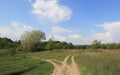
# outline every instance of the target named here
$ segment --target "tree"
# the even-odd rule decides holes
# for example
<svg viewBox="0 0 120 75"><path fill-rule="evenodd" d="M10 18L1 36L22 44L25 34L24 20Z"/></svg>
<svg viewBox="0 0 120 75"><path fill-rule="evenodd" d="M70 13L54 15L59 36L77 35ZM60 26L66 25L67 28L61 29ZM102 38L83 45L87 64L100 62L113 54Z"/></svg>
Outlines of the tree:
<svg viewBox="0 0 120 75"><path fill-rule="evenodd" d="M91 47L93 48L91 49L97 49L101 48L101 42L97 40L94 40L92 43Z"/></svg>
<svg viewBox="0 0 120 75"><path fill-rule="evenodd" d="M19 44L17 42L13 41L10 39L6 37L1 38L0 36L0 49L3 49L14 48L12 47L16 48Z"/></svg>
<svg viewBox="0 0 120 75"><path fill-rule="evenodd" d="M72 43L71 42L67 45L69 45L69 49L73 49L74 47Z"/></svg>
<svg viewBox="0 0 120 75"><path fill-rule="evenodd" d="M21 45L22 49L28 52L29 51L36 51L38 46L42 41L43 40L45 39L45 33L39 30L32 30L34 31L29 32L31 31L27 31L23 34L22 34L20 42L21 42Z"/></svg>
<svg viewBox="0 0 120 75"><path fill-rule="evenodd" d="M54 48L54 43L53 39L49 39L49 40L46 47L47 47L47 50L48 48L51 52Z"/></svg>

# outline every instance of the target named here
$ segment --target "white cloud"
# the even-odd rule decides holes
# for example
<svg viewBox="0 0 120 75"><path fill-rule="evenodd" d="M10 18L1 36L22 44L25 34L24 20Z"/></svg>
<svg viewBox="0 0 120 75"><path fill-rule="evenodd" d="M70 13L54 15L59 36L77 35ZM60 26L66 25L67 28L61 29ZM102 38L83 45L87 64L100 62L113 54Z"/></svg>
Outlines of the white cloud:
<svg viewBox="0 0 120 75"><path fill-rule="evenodd" d="M33 28L31 26L22 24L18 22L15 21L10 24L6 26L0 26L0 37L6 37L10 38L14 40L16 40L20 39L21 34L23 34L25 30L26 31L31 30Z"/></svg>
<svg viewBox="0 0 120 75"><path fill-rule="evenodd" d="M53 28L52 26L52 33L56 33L54 34L58 33L56 34L68 32L73 32L71 30L63 28L58 26L54 26Z"/></svg>
<svg viewBox="0 0 120 75"><path fill-rule="evenodd" d="M101 33L96 33L94 34L94 38L95 38L102 41L103 42L120 42L120 33L119 35L120 31L120 22L111 22L109 23L105 23L99 26L101 26L104 30L105 28L105 32Z"/></svg>
<svg viewBox="0 0 120 75"><path fill-rule="evenodd" d="M66 41L66 39L66 38L68 38L63 35L73 32L71 30L57 26L54 26L50 29L52 30L52 34L55 40L58 41Z"/></svg>
<svg viewBox="0 0 120 75"><path fill-rule="evenodd" d="M54 35L54 40L64 42L62 41L66 41L66 38L63 36L58 35Z"/></svg>
<svg viewBox="0 0 120 75"><path fill-rule="evenodd" d="M72 33L68 34L70 33L67 34L68 37L63 36L60 38L58 37L61 35L58 34L59 36L57 36L58 40L61 39L61 38L65 41L74 43L75 44L90 44L94 41L92 40L98 40L102 42L103 43L119 42L120 42L120 22L111 22L107 23L104 23L98 26L104 29L104 32L97 32L94 30L93 29L91 33L93 33L93 35L89 35L88 37L88 35L84 36L79 34L70 34ZM64 35L64 32L67 32L67 30L64 28L63 29L58 27L53 27L52 29L54 33L56 32L57 33L63 33ZM70 31L68 29L68 31L68 32Z"/></svg>
<svg viewBox="0 0 120 75"><path fill-rule="evenodd" d="M82 38L82 36L77 34L72 34L68 35L69 38L74 39L78 39Z"/></svg>
<svg viewBox="0 0 120 75"><path fill-rule="evenodd" d="M32 13L36 15L40 18L46 18L53 22L54 23L58 23L58 22L70 19L72 12L70 9L70 8L67 7L59 4L59 0L36 0L34 1L36 2L32 3L32 7L33 7Z"/></svg>
<svg viewBox="0 0 120 75"><path fill-rule="evenodd" d="M104 32L97 32L94 30L92 30L93 35L87 36L88 35L84 36L77 34L72 34L68 35L68 38L70 38L70 42L71 41L75 44L88 44L92 43L93 40L98 40L102 42L103 43L119 42L120 42L120 22L107 22L109 23L104 23L98 26L104 29Z"/></svg>
<svg viewBox="0 0 120 75"><path fill-rule="evenodd" d="M93 38L85 36L84 36L77 34L69 34L67 40L68 41L73 43L74 44L91 44L91 43L93 40Z"/></svg>

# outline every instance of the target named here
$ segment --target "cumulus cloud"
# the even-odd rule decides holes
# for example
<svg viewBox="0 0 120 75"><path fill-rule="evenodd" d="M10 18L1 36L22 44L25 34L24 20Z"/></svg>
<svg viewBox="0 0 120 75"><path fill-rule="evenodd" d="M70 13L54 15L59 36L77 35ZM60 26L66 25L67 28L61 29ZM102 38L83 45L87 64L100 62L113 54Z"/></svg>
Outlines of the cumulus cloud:
<svg viewBox="0 0 120 75"><path fill-rule="evenodd" d="M79 34L69 33L67 35L67 37L65 36L66 37L59 35L56 36L57 40L61 39L65 41L74 43L75 44L91 44L94 40L98 40L102 42L103 43L119 42L120 42L120 33L119 35L120 31L120 22L107 22L109 23L104 23L98 26L103 29L104 29L104 32L97 32L94 30L92 30L93 35L88 35L90 36L86 35L87 36L83 35L85 36ZM72 32L67 29L59 27L53 27L52 30L53 33L61 33L70 32Z"/></svg>
<svg viewBox="0 0 120 75"><path fill-rule="evenodd" d="M66 38L68 38L63 35L73 32L71 30L57 26L54 26L51 28L53 36L56 41L58 40L59 41L66 41Z"/></svg>
<svg viewBox="0 0 120 75"><path fill-rule="evenodd" d="M62 38L60 35L55 37L59 39L57 40L61 39L68 42L72 42L74 44L91 44L94 40L98 40L102 42L103 43L109 43L116 42L120 42L120 33L119 35L120 31L120 22L107 22L109 23L104 23L100 25L99 24L99 28L105 29L104 30L104 32L97 32L94 30L92 30L92 32L93 34L88 36L88 35L85 36L84 34L84 36L79 34L69 33L67 35L67 37L62 36ZM55 34L56 31L56 33L60 33L70 32L70 31L64 28L58 27L53 27L52 30Z"/></svg>
<svg viewBox="0 0 120 75"><path fill-rule="evenodd" d="M66 34L73 32L71 30L57 26L54 26L50 29L52 30L52 34L54 38L54 40L59 41L66 41L66 39L66 38L68 38L63 35ZM49 38L50 38L50 37L49 36Z"/></svg>
<svg viewBox="0 0 120 75"><path fill-rule="evenodd" d="M94 40L93 39L92 37L84 36L77 34L69 34L68 37L69 40L66 40L72 42L74 44L92 44L90 43Z"/></svg>
<svg viewBox="0 0 120 75"><path fill-rule="evenodd" d="M47 39L47 40L52 39L56 41L62 41L60 42L66 41L66 37L61 35L56 35L52 36L54 35L49 35Z"/></svg>
<svg viewBox="0 0 120 75"><path fill-rule="evenodd" d="M78 39L82 38L82 36L77 34L72 34L68 35L69 38L74 39Z"/></svg>
<svg viewBox="0 0 120 75"><path fill-rule="evenodd" d="M54 26L50 29L52 29L52 33L58 34L61 33L66 33L73 32L71 30L57 26Z"/></svg>
<svg viewBox="0 0 120 75"><path fill-rule="evenodd" d="M75 44L91 44L93 40L98 40L102 42L103 43L119 42L120 42L120 22L107 22L109 23L104 23L98 26L103 29L104 29L104 32L97 32L94 30L92 30L93 35L87 36L88 35L84 36L77 34L72 34L68 35L68 39L69 37L71 41Z"/></svg>
<svg viewBox="0 0 120 75"><path fill-rule="evenodd" d="M106 30L104 31L106 32L100 33L96 33L94 34L94 38L101 40L103 42L120 42L120 33L119 35L120 31L120 22L112 22L108 23L105 23L99 26L101 27Z"/></svg>
<svg viewBox="0 0 120 75"><path fill-rule="evenodd" d="M64 42L62 41L66 41L66 38L63 36L58 35L54 35L54 40Z"/></svg>
<svg viewBox="0 0 120 75"><path fill-rule="evenodd" d="M20 39L21 34L23 34L25 30L26 31L31 30L33 28L31 26L19 23L20 22L13 21L15 22L13 22L6 26L4 25L5 26L0 26L0 37L6 37L10 38L14 40L16 40Z"/></svg>
<svg viewBox="0 0 120 75"><path fill-rule="evenodd" d="M42 19L42 22L47 21L48 24L49 22L53 24L58 24L58 23L63 21L68 20L70 19L72 14L72 10L68 7L60 4L59 1L61 0L35 0L34 2L30 0L28 0L32 6L32 12L31 10L32 14L33 14L37 16L41 21ZM53 25L55 26L50 26L51 28L52 33L49 35L53 35L55 40L61 41L65 41L67 39L62 35L60 34L62 33L66 33L64 34L72 32L71 30L64 28L63 28L59 26Z"/></svg>
<svg viewBox="0 0 120 75"><path fill-rule="evenodd" d="M34 4L33 2L32 4L33 10L32 8L32 13L36 15L40 18L46 18L50 20L51 22L56 23L66 20L70 19L72 12L70 9L70 8L67 7L59 4L59 0L35 0Z"/></svg>

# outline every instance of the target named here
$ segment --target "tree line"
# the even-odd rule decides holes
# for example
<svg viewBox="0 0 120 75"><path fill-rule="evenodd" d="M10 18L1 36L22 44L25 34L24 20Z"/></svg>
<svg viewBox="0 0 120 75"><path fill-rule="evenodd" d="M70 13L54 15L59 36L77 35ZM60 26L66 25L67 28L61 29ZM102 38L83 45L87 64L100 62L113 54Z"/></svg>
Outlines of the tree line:
<svg viewBox="0 0 120 75"><path fill-rule="evenodd" d="M5 49L14 48L18 47L18 46L20 43L20 41L14 41L8 38L4 37L0 37L0 49Z"/></svg>
<svg viewBox="0 0 120 75"><path fill-rule="evenodd" d="M34 30L32 31L27 31L23 34L22 35L20 40L18 41L14 41L8 38L0 38L0 49L5 49L14 48L19 51L29 52L40 51L49 50L51 51L55 49L120 49L120 43L113 43L101 44L101 42L97 40L95 40L91 43L93 44L87 45L74 45L71 43L57 41L53 41L55 40L51 38L47 41L45 41L46 38L45 33L39 30Z"/></svg>
<svg viewBox="0 0 120 75"><path fill-rule="evenodd" d="M51 51L55 49L73 49L73 47L74 47L72 43L62 42L58 41L54 41L54 40L50 38L48 41L45 41L46 37L45 38L45 33L39 30L35 30L31 31L27 31L23 33L25 34L22 34L21 39L18 41L14 41L6 37L0 37L0 49L9 49L13 48L19 51L30 52L40 51L49 50Z"/></svg>
<svg viewBox="0 0 120 75"><path fill-rule="evenodd" d="M96 40L95 40L91 43L93 44L87 45L74 45L74 49L120 49L120 43L105 43L103 45L100 41Z"/></svg>

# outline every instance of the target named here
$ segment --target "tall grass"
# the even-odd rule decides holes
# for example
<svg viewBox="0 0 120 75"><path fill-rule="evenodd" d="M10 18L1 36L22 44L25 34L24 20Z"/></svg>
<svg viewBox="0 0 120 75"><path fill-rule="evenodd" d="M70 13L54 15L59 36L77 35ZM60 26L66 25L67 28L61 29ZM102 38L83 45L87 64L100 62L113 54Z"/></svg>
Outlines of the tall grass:
<svg viewBox="0 0 120 75"><path fill-rule="evenodd" d="M119 55L115 55L117 54L113 51L111 52L107 51L105 52L85 52L77 55L76 60L77 63L80 69L80 71L82 74L83 75L120 75L120 53L116 53Z"/></svg>

